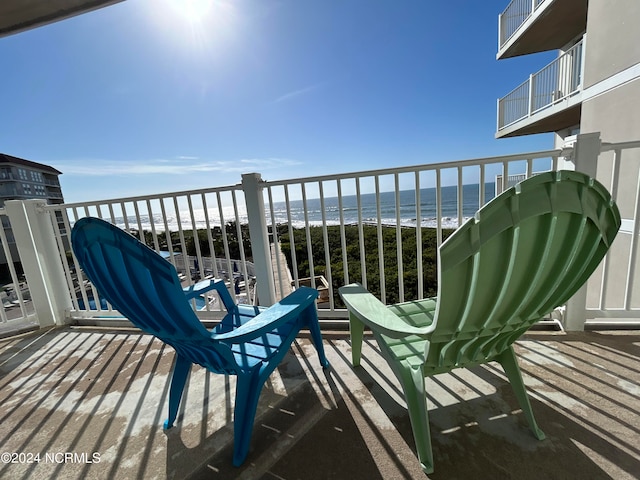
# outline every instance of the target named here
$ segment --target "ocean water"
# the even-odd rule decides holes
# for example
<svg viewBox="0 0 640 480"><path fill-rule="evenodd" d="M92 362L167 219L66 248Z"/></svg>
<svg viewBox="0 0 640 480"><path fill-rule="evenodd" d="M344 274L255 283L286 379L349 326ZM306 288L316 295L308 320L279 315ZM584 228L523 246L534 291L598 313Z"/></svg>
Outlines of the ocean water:
<svg viewBox="0 0 640 480"><path fill-rule="evenodd" d="M437 223L436 200L436 188L420 189L420 203L419 214L416 205L415 190L401 191L397 202L395 192L382 192L377 203L375 194L364 194L360 196L360 214L356 195L343 196L341 210L337 197L325 198L323 211L320 199L308 199L305 206L302 200L290 201L288 210L285 202L274 202L274 215L276 223L288 223L289 219L294 227L304 227L306 220L311 225L322 225L323 221L328 225L340 224L341 220L346 224L354 224L360 220L364 223L377 223L379 216L383 225L396 225L399 219L402 226L415 226L419 223L425 227L435 227ZM457 186L442 187L441 206L440 213L442 226L453 228L458 227L458 191ZM463 221L473 216L479 207L479 184L463 185L462 194L462 209ZM485 203L494 197L495 183L485 183Z"/></svg>
<svg viewBox="0 0 640 480"><path fill-rule="evenodd" d="M310 225L321 225L355 224L361 220L364 223L377 223L379 216L383 225L399 225L415 227L418 223L425 227L435 227L437 223L436 196L436 188L420 189L420 207L416 209L416 199L415 190L400 191L397 202L395 192L381 192L378 200L374 193L360 195L360 205L355 195L343 195L341 206L337 197L325 197L323 210L320 199L295 200L289 202L289 209L285 202L273 202L273 221L279 225L291 222L292 226L299 228L304 227L307 221ZM211 225L220 225L220 210L216 207L208 207L206 216L204 209L194 205L192 214L183 206L177 211L168 205L163 219L157 208L150 216L148 212L140 212L139 220L127 212L127 225L123 215L114 215L117 226L150 230L152 220L156 231L164 231L166 225L170 231L177 231L179 223L183 229L191 230L194 226L198 229L207 228L207 217ZM440 213L441 223L444 228L454 228L458 226L458 193L457 186L445 186L442 190ZM473 216L479 207L479 184L469 184L462 187L462 211L463 221ZM223 205L223 219L225 223L235 220L236 212L233 206ZM237 218L240 223L247 223L247 214L243 201L237 204ZM485 203L494 197L495 183L485 183ZM271 210L267 204L266 209L267 224L272 223Z"/></svg>

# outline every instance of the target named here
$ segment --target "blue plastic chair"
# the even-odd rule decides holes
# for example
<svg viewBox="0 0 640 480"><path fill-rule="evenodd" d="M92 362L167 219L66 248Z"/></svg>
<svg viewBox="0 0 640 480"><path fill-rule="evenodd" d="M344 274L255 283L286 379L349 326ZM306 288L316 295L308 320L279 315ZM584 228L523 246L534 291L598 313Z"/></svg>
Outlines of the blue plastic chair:
<svg viewBox="0 0 640 480"><path fill-rule="evenodd" d="M173 426L190 368L194 362L215 373L237 376L236 397L234 416L234 448L233 465L240 466L247 456L259 397L263 384L285 355L301 328L309 328L323 368L330 366L324 352L315 303L318 291L308 288L300 288L269 308L235 304L221 279L201 283L183 290L174 266L132 236L111 224L96 218L87 217L77 221L72 232L72 247L82 269L98 290L114 307L140 329L157 337L174 348L176 353L169 398L169 414L164 426L165 430ZM202 324L190 306L189 299L211 288L216 289L227 312L222 321L210 332Z"/></svg>

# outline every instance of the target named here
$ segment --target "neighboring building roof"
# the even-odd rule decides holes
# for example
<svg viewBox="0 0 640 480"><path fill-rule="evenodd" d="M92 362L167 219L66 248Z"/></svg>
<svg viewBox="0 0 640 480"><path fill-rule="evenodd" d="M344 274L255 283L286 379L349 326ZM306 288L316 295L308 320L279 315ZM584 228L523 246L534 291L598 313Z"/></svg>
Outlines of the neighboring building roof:
<svg viewBox="0 0 640 480"><path fill-rule="evenodd" d="M23 159L9 155L0 153L0 165L2 164L9 163L18 165L22 165L29 168L38 169L51 174L59 175L63 174L59 170L47 165Z"/></svg>

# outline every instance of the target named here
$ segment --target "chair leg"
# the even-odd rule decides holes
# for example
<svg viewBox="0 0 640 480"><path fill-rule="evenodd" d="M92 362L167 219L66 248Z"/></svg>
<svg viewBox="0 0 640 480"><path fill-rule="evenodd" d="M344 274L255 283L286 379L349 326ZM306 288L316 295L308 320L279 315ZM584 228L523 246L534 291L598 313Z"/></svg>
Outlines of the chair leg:
<svg viewBox="0 0 640 480"><path fill-rule="evenodd" d="M310 331L313 343L318 353L321 366L325 369L330 366L325 354L321 333L319 325L317 312L314 304L312 307L308 309L309 313L308 320L308 324Z"/></svg>
<svg viewBox="0 0 640 480"><path fill-rule="evenodd" d="M432 447L425 390L425 380L423 371L421 366L412 366L405 364L401 364L398 369L399 377L404 392L413 433L418 457L424 472L428 474L433 473L434 469L434 465Z"/></svg>
<svg viewBox="0 0 640 480"><path fill-rule="evenodd" d="M164 429L168 429L172 427L176 418L178 409L185 385L192 363L182 357L177 353L171 382L169 398L169 414L167 419L164 423Z"/></svg>
<svg viewBox="0 0 640 480"><path fill-rule="evenodd" d="M512 345L497 357L497 361L501 364L508 378L524 414L535 437L539 440L543 440L546 438L544 434L537 424L522 377L514 350Z"/></svg>
<svg viewBox="0 0 640 480"><path fill-rule="evenodd" d="M363 322L357 318L354 314L350 313L349 319L350 323L350 335L352 354L352 366L360 366L362 345L363 341L364 326L365 326Z"/></svg>
<svg viewBox="0 0 640 480"><path fill-rule="evenodd" d="M248 454L257 407L258 402L262 387L263 382L261 379L260 370L258 369L246 374L241 374L237 375L235 408L234 411L234 446L233 465L237 467L242 465Z"/></svg>

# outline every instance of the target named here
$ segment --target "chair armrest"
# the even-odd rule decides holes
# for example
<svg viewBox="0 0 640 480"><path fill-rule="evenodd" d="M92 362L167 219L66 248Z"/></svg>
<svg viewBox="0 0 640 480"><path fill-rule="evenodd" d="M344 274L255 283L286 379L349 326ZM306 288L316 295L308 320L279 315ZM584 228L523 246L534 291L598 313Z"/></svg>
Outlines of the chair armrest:
<svg viewBox="0 0 640 480"><path fill-rule="evenodd" d="M301 287L286 297L262 312L246 323L232 331L220 334L213 334L212 338L219 341L226 341L232 343L243 343L251 340L271 331L288 322L293 318L299 316L307 308L311 307L315 308L315 301L319 294L317 290L306 287Z"/></svg>
<svg viewBox="0 0 640 480"><path fill-rule="evenodd" d="M374 331L393 338L399 338L408 335L418 335L423 336L432 333L435 328L435 324L424 327L416 327L408 324L401 318L388 309L382 302L360 285L354 283L340 288L339 292L351 315L353 315Z"/></svg>
<svg viewBox="0 0 640 480"><path fill-rule="evenodd" d="M189 300L209 291L215 289L218 293L223 304L229 312L235 305L232 298L227 289L223 280L221 279L213 279L211 280L204 280L183 288L183 291L187 300Z"/></svg>

